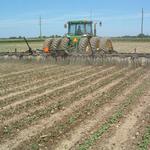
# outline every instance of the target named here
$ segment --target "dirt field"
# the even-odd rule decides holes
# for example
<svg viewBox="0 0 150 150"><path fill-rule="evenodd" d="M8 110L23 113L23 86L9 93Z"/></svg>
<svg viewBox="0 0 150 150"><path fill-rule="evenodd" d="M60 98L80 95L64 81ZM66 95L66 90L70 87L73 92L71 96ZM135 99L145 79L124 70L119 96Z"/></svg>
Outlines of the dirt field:
<svg viewBox="0 0 150 150"><path fill-rule="evenodd" d="M137 42L131 41L133 42L119 41L114 41L113 43L114 49L118 51L119 52L133 52L136 47L137 51L138 52L146 52L150 53L150 42ZM15 43L11 42L13 43L0 43L0 51L14 51L16 47L18 51L26 51L28 49L25 43ZM42 49L42 46L43 42L29 42L29 43L33 49Z"/></svg>
<svg viewBox="0 0 150 150"><path fill-rule="evenodd" d="M20 42L16 43L18 42L3 43L1 41L0 46L0 52L3 51L11 51L9 52L15 51L15 47L18 51L24 51L28 50L28 48L26 44L26 43L23 42L19 43ZM42 46L43 42L29 42L29 43L32 48L36 50L37 49L42 49L43 44Z"/></svg>
<svg viewBox="0 0 150 150"><path fill-rule="evenodd" d="M0 65L0 150L8 150L12 149L19 150L39 150L37 149L46 150L83 150L90 149L95 150L102 149L106 150L135 149L148 149L150 145L150 78L150 69L143 67L134 68L130 67L121 68L114 66L98 66L70 65L66 66L60 65L54 65L38 63L18 62L1 62Z"/></svg>
<svg viewBox="0 0 150 150"><path fill-rule="evenodd" d="M138 52L143 52L150 53L150 42L137 42L131 41L133 42L119 41L114 41L113 43L114 49L118 51L119 52L134 52L135 47L137 51Z"/></svg>

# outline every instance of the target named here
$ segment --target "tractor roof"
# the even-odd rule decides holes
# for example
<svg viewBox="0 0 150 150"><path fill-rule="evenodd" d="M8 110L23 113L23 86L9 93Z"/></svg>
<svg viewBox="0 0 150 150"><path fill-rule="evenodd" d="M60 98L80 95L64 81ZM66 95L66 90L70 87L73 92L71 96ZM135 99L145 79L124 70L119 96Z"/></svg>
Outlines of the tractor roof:
<svg viewBox="0 0 150 150"><path fill-rule="evenodd" d="M84 20L77 20L73 21L69 21L68 24L79 24L82 23L80 24L85 23L94 23L92 21Z"/></svg>

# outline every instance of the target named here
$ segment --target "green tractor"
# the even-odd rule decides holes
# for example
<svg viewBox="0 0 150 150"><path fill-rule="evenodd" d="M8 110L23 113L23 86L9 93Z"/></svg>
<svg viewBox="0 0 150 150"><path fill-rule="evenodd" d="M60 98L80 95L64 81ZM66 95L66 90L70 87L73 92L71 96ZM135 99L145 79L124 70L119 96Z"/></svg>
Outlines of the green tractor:
<svg viewBox="0 0 150 150"><path fill-rule="evenodd" d="M81 54L85 55L90 56L94 54L101 53L112 53L114 52L111 40L98 37L96 34L96 27L97 23L93 24L93 22L91 21L82 20L80 21L70 21L66 24L63 26L66 28L68 28L68 32L64 37L60 38L50 38L45 40L43 47L43 49L45 53L49 53L53 56L64 56L76 54Z"/></svg>

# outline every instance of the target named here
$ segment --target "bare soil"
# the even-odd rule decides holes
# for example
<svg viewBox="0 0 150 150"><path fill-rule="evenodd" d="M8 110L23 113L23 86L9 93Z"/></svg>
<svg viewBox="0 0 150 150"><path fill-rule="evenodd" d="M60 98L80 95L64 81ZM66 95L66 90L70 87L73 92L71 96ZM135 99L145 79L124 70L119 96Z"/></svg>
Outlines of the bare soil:
<svg viewBox="0 0 150 150"><path fill-rule="evenodd" d="M142 52L146 53L150 53L150 46L149 42L132 42L120 41L117 41L113 42L114 49L119 52L135 52L135 48L137 53L142 53Z"/></svg>
<svg viewBox="0 0 150 150"><path fill-rule="evenodd" d="M134 68L130 67L125 67L121 68L117 66L93 66L71 65L62 66L62 65L39 64L39 66L33 63L22 64L21 62L4 62L0 64L0 113L0 150L20 149L24 150L28 149L59 150L81 149L80 145L101 127L126 101L128 101L127 97L140 87L148 86L146 91L144 88L144 93L137 97L137 99L132 101L134 99L134 95L130 98L131 102L125 108L123 116L120 116L119 120L110 126L110 128L103 133L101 137L94 142L91 142L91 146L85 149L136 149L138 144L142 138L146 127L149 123L149 109L150 107L149 94L150 84L143 82L146 80L150 81L150 77L149 68L141 67Z"/></svg>

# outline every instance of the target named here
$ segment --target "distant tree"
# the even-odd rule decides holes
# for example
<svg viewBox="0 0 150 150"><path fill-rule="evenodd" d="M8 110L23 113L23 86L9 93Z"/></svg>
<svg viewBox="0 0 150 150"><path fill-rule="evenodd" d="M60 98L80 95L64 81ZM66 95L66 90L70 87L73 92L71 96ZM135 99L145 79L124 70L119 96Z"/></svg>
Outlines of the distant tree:
<svg viewBox="0 0 150 150"><path fill-rule="evenodd" d="M24 37L20 36L19 35L18 39L22 39Z"/></svg>
<svg viewBox="0 0 150 150"><path fill-rule="evenodd" d="M140 34L136 37L140 38L147 37L143 34Z"/></svg>

